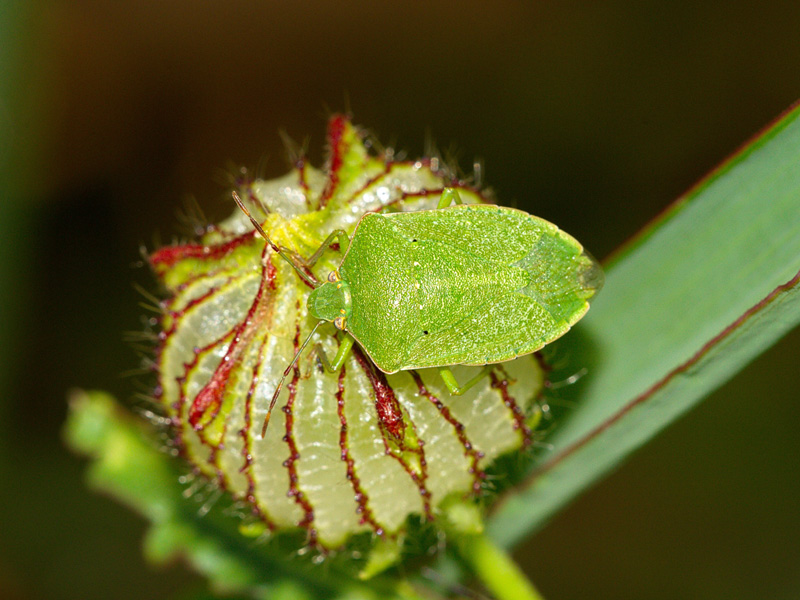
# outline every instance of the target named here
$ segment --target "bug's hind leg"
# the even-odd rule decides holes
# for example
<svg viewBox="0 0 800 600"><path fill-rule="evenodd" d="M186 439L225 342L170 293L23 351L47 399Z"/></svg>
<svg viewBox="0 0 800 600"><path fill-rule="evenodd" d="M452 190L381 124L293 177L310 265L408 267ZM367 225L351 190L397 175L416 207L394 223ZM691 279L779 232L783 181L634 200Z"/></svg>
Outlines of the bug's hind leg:
<svg viewBox="0 0 800 600"><path fill-rule="evenodd" d="M494 365L485 365L478 374L461 386L459 386L450 368L448 367L440 367L439 370L440 375L444 383L451 395L460 396L484 378L487 377L494 367Z"/></svg>
<svg viewBox="0 0 800 600"><path fill-rule="evenodd" d="M462 204L462 201L456 189L452 188L445 187L442 191L439 201L437 205L437 209L445 208L449 206L454 203L457 204Z"/></svg>
<svg viewBox="0 0 800 600"><path fill-rule="evenodd" d="M321 344L316 344L314 348L315 353L319 359L326 371L332 373L337 372L342 366L349 355L355 339L349 335L344 335L341 341L337 352L332 361L329 360Z"/></svg>

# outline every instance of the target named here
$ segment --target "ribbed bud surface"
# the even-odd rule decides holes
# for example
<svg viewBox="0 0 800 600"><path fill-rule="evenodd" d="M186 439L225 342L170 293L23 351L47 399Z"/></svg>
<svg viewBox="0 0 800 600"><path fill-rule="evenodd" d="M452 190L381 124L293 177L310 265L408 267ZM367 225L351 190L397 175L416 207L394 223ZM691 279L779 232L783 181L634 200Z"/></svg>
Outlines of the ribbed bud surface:
<svg viewBox="0 0 800 600"><path fill-rule="evenodd" d="M158 356L159 398L171 418L182 454L200 471L249 504L271 531L305 527L310 541L328 549L343 545L351 534L369 530L388 537L401 533L410 514L433 520L443 499L481 493L485 469L500 455L527 445L530 433L525 420L542 385L542 373L533 355L498 365L488 377L459 398L448 394L436 370L407 371L385 376L356 345L341 371L332 375L321 369L314 352L307 350L289 373L263 440L260 429L279 378L316 322L307 315L306 298L311 289L260 237L238 208L229 219L210 228L198 242L161 248L149 260L167 291ZM275 181L244 182L237 192L270 237L280 245L308 258L331 232L341 227L351 234L361 216L370 211L413 211L435 208L443 187L456 187L465 202L487 202L480 193L432 167L431 161L389 162L368 153L357 130L343 117L335 116L329 126L330 157L324 174L301 162L289 174ZM333 325L321 326L309 348L318 342L331 358L338 346ZM331 249L312 269L321 281L337 267L342 255ZM476 367L454 367L457 380L466 381L477 372Z"/></svg>

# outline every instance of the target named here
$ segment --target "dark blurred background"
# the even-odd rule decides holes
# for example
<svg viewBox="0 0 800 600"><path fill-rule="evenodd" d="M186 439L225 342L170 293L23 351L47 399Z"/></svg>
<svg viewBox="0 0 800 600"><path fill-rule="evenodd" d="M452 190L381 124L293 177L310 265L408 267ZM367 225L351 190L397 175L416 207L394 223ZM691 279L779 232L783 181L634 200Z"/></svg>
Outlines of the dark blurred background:
<svg viewBox="0 0 800 600"><path fill-rule="evenodd" d="M0 597L13 599L78 598L171 598L203 582L181 565L153 569L140 556L144 521L114 502L84 489L84 462L67 451L60 438L69 387L104 388L127 400L137 392L135 381L120 374L138 366L137 353L122 341L123 332L140 330L143 311L133 281L153 289L148 270L136 267L142 242L149 247L183 233L175 216L186 197L194 197L213 221L233 211L223 178L229 165L246 165L271 178L287 171L279 129L300 142L308 137L310 156L318 166L323 158L325 120L330 111L348 110L383 141L418 157L429 138L458 157L466 171L477 157L499 199L555 221L602 258L800 96L800 4L796 0L544 2L540 1L460 2L122 2L1 0L0 5L0 294ZM800 452L797 358L800 336L796 331L572 505L516 554L548 599L800 598L800 522L797 457Z"/></svg>

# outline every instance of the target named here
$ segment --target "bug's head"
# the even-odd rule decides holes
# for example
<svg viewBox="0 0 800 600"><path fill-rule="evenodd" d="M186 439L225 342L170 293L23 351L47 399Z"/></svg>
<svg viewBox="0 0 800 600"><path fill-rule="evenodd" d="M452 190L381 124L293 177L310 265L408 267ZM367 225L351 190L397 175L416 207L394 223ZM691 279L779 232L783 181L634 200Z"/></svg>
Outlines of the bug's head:
<svg viewBox="0 0 800 600"><path fill-rule="evenodd" d="M351 313L351 298L350 287L347 282L332 277L331 279L313 290L308 297L307 304L309 311L313 318L320 320L333 321L336 327L342 330L346 329L346 321Z"/></svg>

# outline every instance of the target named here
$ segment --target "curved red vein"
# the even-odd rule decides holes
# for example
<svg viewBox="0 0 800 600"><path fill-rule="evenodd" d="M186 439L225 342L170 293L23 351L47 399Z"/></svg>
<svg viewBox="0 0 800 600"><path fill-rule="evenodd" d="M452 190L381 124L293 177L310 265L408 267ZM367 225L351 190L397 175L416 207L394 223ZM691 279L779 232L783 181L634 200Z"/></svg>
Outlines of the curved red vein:
<svg viewBox="0 0 800 600"><path fill-rule="evenodd" d="M201 304L224 289L225 284L230 280L219 286L210 289L199 297L192 299L182 310L174 310L167 308L172 321L169 328L163 330L160 334L161 344L157 350L156 363L159 373L163 372L161 361L168 342L177 331L180 326L180 322L191 308ZM211 351L234 335L236 331L236 326L201 348L195 349L192 361L184 364L184 374L176 379L180 389L179 397L171 408L179 415L181 408L185 403L186 397L183 385L187 380L189 374L197 365L201 357ZM164 386L158 386L163 390Z"/></svg>
<svg viewBox="0 0 800 600"><path fill-rule="evenodd" d="M318 533L313 526L314 516L314 510L308 498L298 485L299 477L295 463L301 458L294 436L294 406L300 374L299 366L295 365L293 369L293 376L287 387L289 396L287 402L282 408L285 415L285 427L286 433L283 439L289 447L289 456L282 465L287 469L289 477L289 490L286 495L293 498L303 511L304 515L297 525L304 528L308 531L308 542L312 547L317 545ZM294 340L294 354L299 349L300 325L298 320L296 327L296 332ZM297 309L301 308L298 303Z"/></svg>
<svg viewBox="0 0 800 600"><path fill-rule="evenodd" d="M362 370L369 380L375 396L375 407L381 428L386 430L398 443L404 439L406 425L403 413L394 391L387 381L384 373L378 370L370 360L366 358L360 347L354 345L353 353Z"/></svg>
<svg viewBox="0 0 800 600"><path fill-rule="evenodd" d="M390 175L395 167L400 166L408 166L416 163L409 161L398 161L386 165L384 171L365 182L363 186L351 194L351 195L343 204L350 204L357 198L364 193L366 189L373 186L382 179ZM415 192L407 191L403 191L400 196L387 203L376 207L366 212L378 212L397 204L412 198L424 198L441 194L443 188L433 189L421 189ZM451 185L460 189L467 189L479 196L486 203L490 202L478 189L467 186L454 181ZM425 166L430 166L430 159L427 159L419 161Z"/></svg>
<svg viewBox="0 0 800 600"><path fill-rule="evenodd" d="M241 245L253 239L256 233L252 231L235 237L229 241L217 244L187 244L162 247L151 254L148 259L155 272L160 273L157 267L170 268L182 260L191 259L199 259L216 261L230 253Z"/></svg>
<svg viewBox="0 0 800 600"><path fill-rule="evenodd" d="M167 329L163 329L164 314L160 319L162 329L158 336L159 342L158 346L155 351L154 363L156 372L160 374L163 373L163 366L162 361L167 341L175 332L178 326L178 322L184 315L189 306L180 311L173 311L168 306L164 309L173 320ZM160 401L162 397L164 389L160 376L159 377L158 385L154 391L155 398ZM210 289L197 300L209 297L218 291L220 287L215 287ZM171 407L174 411L178 412L182 403L179 398ZM180 432L178 435L178 441L180 441Z"/></svg>
<svg viewBox="0 0 800 600"><path fill-rule="evenodd" d="M464 449L464 454L470 461L471 465L469 471L473 476L473 482L472 487L474 493L478 493L485 478L485 472L478 465L479 461L484 456L483 452L477 451L469 439L466 434L464 425L457 419L452 414L449 408L442 403L440 399L428 390L417 371L413 370L409 372L416 383L418 387L420 394L426 397L436 408L444 419L450 423L454 430L458 439Z"/></svg>
<svg viewBox="0 0 800 600"><path fill-rule="evenodd" d="M172 320L169 327L165 328L163 323L165 314L160 318L162 330L159 334L159 344L156 350L156 355L154 361L156 366L156 370L159 374L163 372L162 357L168 341L178 328L181 320L190 309L204 302L224 289L224 287L234 279L231 277L219 285L211 288L201 295L193 299L185 306L179 310L175 310L171 308L170 303L164 304L164 310ZM179 298L175 297L171 302L173 304L177 302ZM227 332L221 339L223 339L231 333ZM213 343L219 343L219 339ZM164 387L159 384L159 388Z"/></svg>
<svg viewBox="0 0 800 600"><path fill-rule="evenodd" d="M175 288L175 295L173 299L177 299L188 287L199 281L211 279L222 276L223 274L232 272L233 270L229 267L201 272L189 277L181 283ZM227 276L227 279L223 285L236 280L239 274L234 273Z"/></svg>
<svg viewBox="0 0 800 600"><path fill-rule="evenodd" d="M305 197L306 206L310 207L309 200L309 194L310 188L307 179L307 165L305 157L301 156L296 162L295 167L298 171L298 178L300 187L306 192Z"/></svg>
<svg viewBox="0 0 800 600"><path fill-rule="evenodd" d="M350 482L354 492L357 505L356 511L360 516L360 524L368 523L378 535L384 535L384 529L377 522L369 505L369 496L362 486L356 471L355 463L348 446L348 427L344 407L344 381L346 373L346 365L342 365L338 379L338 387L336 395L337 403L337 412L340 423L339 443L341 452L340 458L346 463L347 478Z"/></svg>
<svg viewBox="0 0 800 600"><path fill-rule="evenodd" d="M523 447L530 446L532 439L532 432L527 424L525 416L518 404L515 398L508 393L509 379L502 366L498 365L490 373L491 387L499 391L503 400L504 405L510 410L514 421L514 429L520 430L522 437ZM504 374L503 379L499 378L495 372L500 369Z"/></svg>
<svg viewBox="0 0 800 600"><path fill-rule="evenodd" d="M328 171L329 175L326 185L320 198L318 210L325 207L339 184L339 172L344 163L344 134L349 120L343 115L339 114L333 116L329 122L327 136L330 155L330 163Z"/></svg>
<svg viewBox="0 0 800 600"><path fill-rule="evenodd" d="M203 348L195 350L194 355L191 361L183 365L184 369L182 374L174 379L179 389L178 397L172 406L175 413L173 420L173 424L180 433L179 440L181 449L183 446L183 427L184 409L188 400L186 389L190 374L197 366L200 360L204 355L213 350L216 345L226 343L226 341L234 335L234 331L230 330L220 337Z"/></svg>
<svg viewBox="0 0 800 600"><path fill-rule="evenodd" d="M368 180L359 188L350 195L342 204L349 204L365 192L365 190L372 186L380 180L388 175L391 171L393 164L400 164L398 163L390 163L384 165L384 170Z"/></svg>
<svg viewBox="0 0 800 600"><path fill-rule="evenodd" d="M233 368L239 365L244 352L259 331L264 331L263 323L271 310L272 294L268 293L266 288L274 289L277 271L268 258L267 247L265 247L261 281L256 295L244 320L235 326L231 332L234 336L223 358L220 362L211 378L193 400L188 416L189 423L196 431L200 432L215 419L222 405L223 396L230 379Z"/></svg>
<svg viewBox="0 0 800 600"><path fill-rule="evenodd" d="M243 464L239 471L244 474L247 481L247 489L244 496L245 500L249 503L255 515L264 521L269 531L275 531L277 526L266 511L260 507L255 494L255 480L252 473L253 460L252 451L252 439L249 434L252 430L252 401L259 378L258 373L259 366L263 364L265 347L269 336L264 336L259 347L257 362L253 367L250 385L245 399L244 414L244 424L239 433L243 441L242 451L243 459Z"/></svg>
<svg viewBox="0 0 800 600"><path fill-rule="evenodd" d="M362 370L370 380L375 396L375 405L383 441L385 453L395 459L403 468L418 488L423 504L424 514L428 520L432 520L431 494L426 485L428 473L423 440L417 436L414 422L403 411L392 388L388 384L385 374L377 369L372 361L366 358L360 347L354 345L353 354ZM411 425L418 443L412 447L406 442L405 425ZM420 468L419 475L411 465L403 453L412 453L418 456ZM387 434L392 438L387 440Z"/></svg>
<svg viewBox="0 0 800 600"><path fill-rule="evenodd" d="M229 284L236 281L235 276L229 276L220 284L210 288L202 294L192 299L182 308L178 310L175 310L167 303L166 310L173 319L170 329L163 330L166 336L174 333L179 319L183 318L188 311L197 306L203 303L218 293L222 292ZM172 300L172 305L182 299L176 296Z"/></svg>

